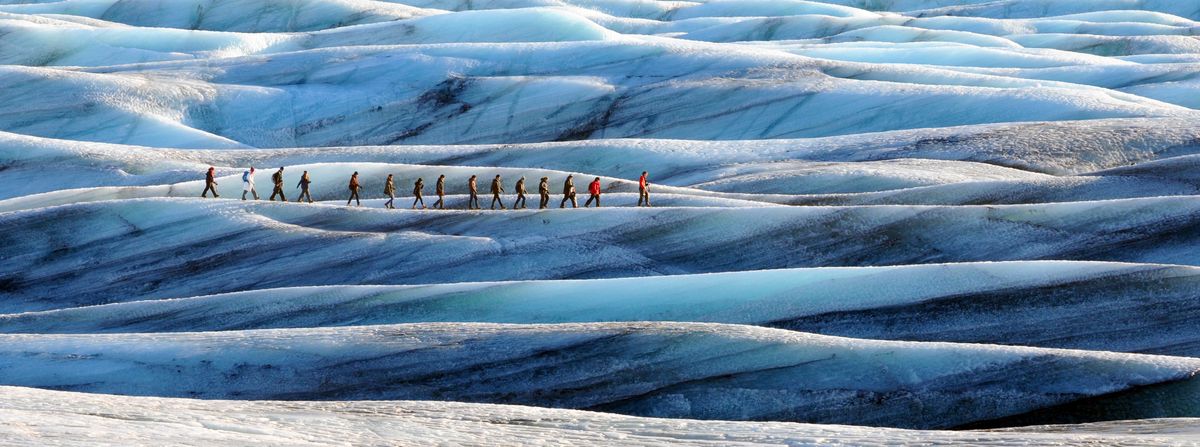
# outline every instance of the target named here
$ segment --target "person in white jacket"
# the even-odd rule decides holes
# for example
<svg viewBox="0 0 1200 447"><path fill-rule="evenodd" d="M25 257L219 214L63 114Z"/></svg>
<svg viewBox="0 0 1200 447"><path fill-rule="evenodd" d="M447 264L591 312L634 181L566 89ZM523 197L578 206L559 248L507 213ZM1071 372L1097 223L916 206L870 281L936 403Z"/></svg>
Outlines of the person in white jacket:
<svg viewBox="0 0 1200 447"><path fill-rule="evenodd" d="M250 167L249 171L244 171L242 176L243 184L243 189L242 200L246 200L247 193L251 193L255 201L260 199L255 189L254 177L255 171L255 167Z"/></svg>

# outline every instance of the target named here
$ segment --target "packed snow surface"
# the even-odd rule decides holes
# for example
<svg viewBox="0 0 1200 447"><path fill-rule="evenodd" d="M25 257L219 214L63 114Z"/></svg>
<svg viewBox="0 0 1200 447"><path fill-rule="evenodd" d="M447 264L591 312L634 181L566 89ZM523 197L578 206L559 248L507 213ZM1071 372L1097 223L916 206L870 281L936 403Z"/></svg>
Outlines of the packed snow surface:
<svg viewBox="0 0 1200 447"><path fill-rule="evenodd" d="M1183 446L1200 444L1200 419L1161 419L1066 426L1040 426L1011 431L923 431L846 426L756 422L729 422L646 418L580 411L503 405L410 401L226 401L94 395L3 386L0 390L0 435L9 445L42 446L51 438L55 444L71 446L184 444L214 446L262 445L266 446L411 444L584 446L615 443L632 446L668 446L889 445L895 444L1004 446L1034 444L1069 446L1105 445L1122 446Z"/></svg>
<svg viewBox="0 0 1200 447"><path fill-rule="evenodd" d="M1200 396L1200 149L1200 2L1170 0L255 0L0 0L0 388L1 444L430 444L1033 444L1196 445ZM600 180L603 206L576 210L561 194L570 175L584 203L589 182ZM504 207L514 208L516 183L523 178L529 209L491 211L490 184L498 174ZM446 210L414 209L417 178L429 206L444 174ZM483 210L467 210L469 176L477 176ZM641 171L648 171L652 208L637 208ZM1023 427L998 431L913 431L867 427L975 428ZM347 206L349 177L358 172L363 206ZM384 209L384 177L393 174L397 209ZM302 173L309 175L313 203L296 203ZM243 173L253 166L255 191L243 203ZM219 199L200 198L211 166ZM549 185L548 209L538 209L541 179ZM283 166L281 192L271 183Z"/></svg>

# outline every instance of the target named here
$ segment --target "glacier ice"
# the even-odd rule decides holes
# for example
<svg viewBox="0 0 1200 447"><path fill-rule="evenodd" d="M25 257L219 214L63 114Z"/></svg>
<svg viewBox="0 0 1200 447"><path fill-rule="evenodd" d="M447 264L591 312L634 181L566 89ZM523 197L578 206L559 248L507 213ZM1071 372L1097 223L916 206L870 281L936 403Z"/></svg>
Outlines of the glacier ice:
<svg viewBox="0 0 1200 447"><path fill-rule="evenodd" d="M137 299L181 297L258 288L340 284L403 284L520 279L593 278L844 265L892 265L916 263L1053 259L1199 264L1194 245L1200 201L1191 196L1032 205L957 207L713 207L637 209L629 207L582 210L530 210L496 213L481 211L389 211L377 206L353 210L331 204L311 205L183 199L145 199L91 202L0 214L0 255L11 261L0 267L0 281L9 296L4 311L37 310Z"/></svg>
<svg viewBox="0 0 1200 447"><path fill-rule="evenodd" d="M0 424L0 444L199 443L215 444L388 443L716 445L739 444L1035 444L1196 445L1195 419L1200 413L1200 333L1195 328L1200 237L1200 4L1159 0L390 0L0 0L0 387ZM550 179L552 210L464 211L466 177L497 175L510 190L516 178ZM258 193L268 196L271 171L282 165L288 194L303 170L312 174L314 204L237 201L242 171L257 166ZM412 181L422 176L431 203L433 178L446 174L449 211L383 209L382 178L396 177L398 207L407 208ZM559 186L568 174L602 181L604 209L557 209ZM649 170L654 208L636 208L638 172ZM365 185L363 207L343 207L351 172ZM199 199L207 168L213 167L222 199ZM862 426L979 429L1033 425L992 431L901 430Z"/></svg>
<svg viewBox="0 0 1200 447"><path fill-rule="evenodd" d="M235 147L237 143L260 147L323 146L384 144L528 142L596 138L641 137L721 140L828 136L880 131L990 123L1107 118L1168 117L1194 120L1197 112L1176 105L1088 85L958 72L943 69L880 65L868 75L859 64L815 59L753 48L719 50L711 44L682 44L657 38L566 43L456 44L426 46L338 47L256 56L175 61L66 71L29 67L0 67L0 81L24 86L0 91L0 126L9 131L55 138L180 148ZM16 116L14 107L35 100L40 108ZM756 117L744 125L730 126L748 114ZM404 72L391 69L395 63L409 67Z"/></svg>
<svg viewBox="0 0 1200 447"><path fill-rule="evenodd" d="M776 420L827 423L849 423L914 428L944 428L1020 414L1039 408L1130 393L1182 381L1189 391L1200 359L981 345L869 341L770 329L694 323L612 323L556 325L419 324L411 325L167 334L83 335L0 335L0 366L6 372L0 384L116 394L204 398L331 400L415 399L517 404L597 410L642 416L734 420ZM1149 416L1195 416L1200 410L1194 391L1172 398L1173 414ZM1117 397L1105 411L1139 411Z"/></svg>
<svg viewBox="0 0 1200 447"><path fill-rule="evenodd" d="M1194 292L1200 284L1200 270L1175 266L1052 261L933 265L871 268L822 268L577 281L480 282L415 286L330 286L259 290L176 299L153 300L0 315L0 332L17 333L173 332L318 327L427 322L555 323L619 321L689 321L748 324L859 338L983 343L1196 356L1200 351L1200 333L1191 323L1197 312ZM1126 313L1140 315L1138 319L1125 318Z"/></svg>
<svg viewBox="0 0 1200 447"><path fill-rule="evenodd" d="M378 2L359 0L304 0L236 1L188 0L183 2L171 0L70 0L43 2L14 2L9 0L7 5L0 5L0 12L76 18L84 17L146 28L172 28L229 31L268 32L272 31L287 32L325 29L333 27L394 20L437 13L392 2Z"/></svg>

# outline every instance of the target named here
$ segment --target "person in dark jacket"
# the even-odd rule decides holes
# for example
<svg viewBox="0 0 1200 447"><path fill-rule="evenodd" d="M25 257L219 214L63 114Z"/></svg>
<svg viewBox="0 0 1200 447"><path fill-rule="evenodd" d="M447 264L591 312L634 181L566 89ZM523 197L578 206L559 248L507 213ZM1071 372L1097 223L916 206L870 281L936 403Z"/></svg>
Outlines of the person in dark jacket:
<svg viewBox="0 0 1200 447"><path fill-rule="evenodd" d="M348 187L350 190L350 197L348 198L347 205L348 207L352 201L356 201L356 206L361 206L361 202L359 199L359 190L362 188L358 180L358 173L356 170L352 175L350 179Z"/></svg>
<svg viewBox="0 0 1200 447"><path fill-rule="evenodd" d="M215 167L211 167L206 171L205 187L202 193L202 198L207 198L207 194L210 190L212 192L215 199L220 197L217 192L216 187L218 184L215 179Z"/></svg>
<svg viewBox="0 0 1200 447"><path fill-rule="evenodd" d="M563 198L560 204L560 208L565 208L565 205L569 199L574 209L577 208L576 191L573 182L573 175L568 175L563 186Z"/></svg>
<svg viewBox="0 0 1200 447"><path fill-rule="evenodd" d="M385 202L384 207L388 209L394 209L395 189L393 177L393 174L389 174L387 177L385 182L384 193L389 199L389 200Z"/></svg>
<svg viewBox="0 0 1200 447"><path fill-rule="evenodd" d="M650 202L648 188L648 178L647 180L648 173L645 171L643 171L639 180L639 198L637 206L643 206L643 201L646 207L651 207Z"/></svg>
<svg viewBox="0 0 1200 447"><path fill-rule="evenodd" d="M501 175L496 175L492 181L490 191L493 195L493 199L491 205L491 209L494 210L498 201L502 210L506 209L500 196L504 191L501 181Z"/></svg>
<svg viewBox="0 0 1200 447"><path fill-rule="evenodd" d="M276 196L280 197L280 200L286 202L286 198L283 190L284 174L283 176L284 167L280 167L278 171L272 175L272 179L274 186L273 193L269 200L274 201Z"/></svg>
<svg viewBox="0 0 1200 447"><path fill-rule="evenodd" d="M550 199L550 193L548 185L548 177L543 177L540 179L539 188L540 202L539 209L543 209L547 208L548 203Z"/></svg>
<svg viewBox="0 0 1200 447"><path fill-rule="evenodd" d="M423 187L424 187L422 178L418 178L415 182L413 192L415 198L411 209L416 209L417 203L419 202L421 206L421 209L425 209L426 206L423 200Z"/></svg>
<svg viewBox="0 0 1200 447"><path fill-rule="evenodd" d="M297 203L298 203L306 199L308 203L312 203L313 201L310 194L309 189L311 182L308 171L304 171L296 187L301 190L299 197L297 199Z"/></svg>
<svg viewBox="0 0 1200 447"><path fill-rule="evenodd" d="M512 208L515 209L521 209L526 208L525 186L525 178L523 175L516 183L515 190L517 197L514 201ZM518 208L518 203L521 205Z"/></svg>
<svg viewBox="0 0 1200 447"><path fill-rule="evenodd" d="M435 202L434 207L440 209L445 209L444 205L445 185L445 175L440 175L436 182L435 188L435 192L439 199Z"/></svg>
<svg viewBox="0 0 1200 447"><path fill-rule="evenodd" d="M468 184L469 190L468 209L481 209L478 202L477 189L476 176L472 175L469 179Z"/></svg>
<svg viewBox="0 0 1200 447"><path fill-rule="evenodd" d="M589 206L594 200L598 208L600 207L601 181L599 177L596 177L593 182L590 183L588 189L590 197L585 203L585 208Z"/></svg>

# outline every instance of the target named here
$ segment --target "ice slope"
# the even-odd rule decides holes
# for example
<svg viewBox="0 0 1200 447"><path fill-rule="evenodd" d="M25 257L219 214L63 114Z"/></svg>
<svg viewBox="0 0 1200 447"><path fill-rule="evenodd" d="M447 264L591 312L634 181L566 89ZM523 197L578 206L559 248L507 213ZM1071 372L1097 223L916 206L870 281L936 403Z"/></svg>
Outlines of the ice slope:
<svg viewBox="0 0 1200 447"><path fill-rule="evenodd" d="M307 33L247 33L160 29L119 26L111 23L82 24L35 16L0 13L0 32L4 33L2 63L31 66L101 66L163 61L229 57L344 46L482 42L550 42L611 39L619 35L581 17L564 11L546 9L522 9L437 15Z"/></svg>
<svg viewBox="0 0 1200 447"><path fill-rule="evenodd" d="M1153 11L1097 11L1049 17L1015 18L924 17L866 11L856 8L811 1L742 1L710 1L699 4L674 4L658 2L647 11L648 2L629 7L605 7L596 2L523 1L509 2L486 2L480 5L439 5L435 2L409 2L414 5L447 7L453 10L483 10L444 14L431 22L386 26L376 35L382 43L395 42L393 38L412 38L433 31L438 40L468 42L485 35L493 42L509 41L508 34L525 35L528 28L546 30L557 29L562 35L599 28L630 35L657 35L716 42L797 40L801 38L828 38L837 42L853 38L872 41L895 42L904 35L919 41L941 40L1019 48L1013 40L1039 35L1058 36L1063 40L1078 37L1140 37L1191 36L1196 23L1191 19ZM222 31L283 32L339 29L360 35L353 26L430 16L444 10L352 1L283 0L250 6L251 16L235 16L236 5L207 1L190 1L194 5L164 5L161 0L65 0L46 4L0 5L0 13L33 14L46 18L63 18L79 23L97 20L140 26L135 32L162 32L145 29L149 26L174 29ZM535 6L554 13L534 16ZM503 25L515 18L528 26ZM420 23L438 26L423 30ZM540 34L555 41L552 34Z"/></svg>
<svg viewBox="0 0 1200 447"><path fill-rule="evenodd" d="M65 390L171 397L310 400L389 399L445 400L598 410L642 416L737 420L767 420L862 424L915 428L942 428L1022 414L1040 408L1181 381L1189 388L1200 359L978 345L931 344L856 340L742 326L672 323L541 325L430 324L206 333L105 335L0 335L0 363L6 372L0 384ZM1181 393L1173 399L1175 417L1200 414L1194 393ZM1117 400L1112 411L1135 411Z"/></svg>
<svg viewBox="0 0 1200 447"><path fill-rule="evenodd" d="M346 284L406 284L527 279L597 278L821 266L862 266L944 262L1061 259L1187 264L1200 264L1194 249L1200 201L1193 197L1038 205L971 207L904 207L610 208L586 210L464 211L417 211L195 199L151 199L98 202L0 214L0 256L10 261L0 267L0 287L9 295L4 311L38 310L139 299L182 297L258 288Z"/></svg>
<svg viewBox="0 0 1200 447"><path fill-rule="evenodd" d="M86 17L146 28L173 28L199 30L262 32L287 32L317 30L350 25L388 21L432 14L439 12L406 6L398 3L360 0L271 0L265 1L229 0L63 0L48 2L4 2L15 4L0 5L0 12L75 17ZM161 30L143 29L145 37L162 36Z"/></svg>
<svg viewBox="0 0 1200 447"><path fill-rule="evenodd" d="M867 268L804 269L601 280L439 284L420 286L335 286L261 290L170 300L141 301L100 306L0 315L0 331L7 333L65 333L166 332L318 327L425 322L553 323L619 321L688 321L749 324L860 338L983 343L1200 356L1200 332L1190 322L1196 319L1200 272L1193 268L1152 265L1056 262L1015 262Z"/></svg>
<svg viewBox="0 0 1200 447"><path fill-rule="evenodd" d="M0 132L0 164L6 174L0 178L0 199L60 190L102 186L152 186L197 181L208 166L218 166L222 175L237 176L252 164L262 170L284 165L293 167L284 174L292 186L298 177L297 165L342 164L332 179L346 179L356 163L386 163L443 166L524 168L525 173L551 170L632 180L640 170L650 170L654 184L712 189L741 193L758 193L758 197L772 200L764 192L802 193L883 190L896 187L946 182L1022 180L1008 185L995 183L984 188L1034 189L1007 201L1033 200L1053 188L1083 191L1047 197L1105 199L1152 191L1188 193L1192 157L1179 157L1163 175L1142 171L1102 173L1104 178L1055 178L1037 174L1046 173L1062 176L1199 153L1200 127L1185 121L1152 119L1148 120L1116 120L977 126L797 140L713 142L670 140L613 140L517 145L409 146L402 151L379 147L230 151L186 151L56 140ZM902 191L887 203L956 203L932 194L908 200ZM1120 188L1101 188L1107 177L1133 178ZM967 203L980 193L952 188L949 193ZM838 203L839 197L816 197L794 203ZM918 163L911 160L970 161L966 164ZM314 191L319 195L330 191L324 179ZM875 196L866 195L851 199L870 204ZM262 172L258 184L268 184L269 172ZM71 171L72 176L52 176L47 173ZM22 201L41 204L44 198L33 197ZM455 189L463 180L451 178L450 186ZM235 183L224 182L224 190L236 189ZM1021 170L992 168L983 164L1011 167ZM1128 188L1135 183L1148 186L1140 190ZM1005 193L987 200L1004 201ZM897 160L893 163L860 163Z"/></svg>
<svg viewBox="0 0 1200 447"><path fill-rule="evenodd" d="M769 162L709 166L707 171L689 171L686 178L672 178L670 171L654 173L675 184L687 179L686 187L654 185L656 203L661 206L769 206L777 204L808 205L948 205L1021 204L1103 200L1197 194L1200 156L1185 156L1161 160L1139 170L1140 165L1076 176L1052 176L986 164L904 159L870 162ZM141 167L135 176L109 165L105 170L93 169L97 162L117 161L92 158L78 161L93 165L83 169L72 160L55 160L53 165L32 165L29 159L10 159L13 169L9 194L31 193L0 201L0 212L115 199L199 196L204 184L194 178L207 167L196 160L200 154L181 154L177 159L162 160L160 165ZM516 180L524 176L531 191L543 175L558 186L569 173L555 170L467 166L441 166L350 162L360 157L341 155L347 161L309 164L285 163L286 193L295 199L297 178L306 170L314 182L314 200L335 202L347 198L342 184L356 171L366 183L378 183L389 174L395 175L401 198L410 199L410 184L419 177L431 184L440 175L447 175L450 207L465 208L466 178L501 174L507 189L505 204L514 200L512 193ZM610 205L626 206L636 203L636 183L631 180L601 176ZM239 198L243 168L219 166L219 190L228 198ZM81 175L55 185L36 182L46 171L71 167L94 175ZM246 163L260 167L256 178L262 192L270 191L269 178L277 167L272 161ZM35 188L70 188L41 193L28 189ZM584 184L594 176L574 171ZM366 197L378 197L376 189L369 189Z"/></svg>
<svg viewBox="0 0 1200 447"><path fill-rule="evenodd" d="M1105 56L1160 55L1183 54L1194 54L1200 52L1200 43L1192 36L1107 36L1085 35L1036 34L1028 35L1008 36L1012 41L1028 48L1049 48Z"/></svg>
<svg viewBox="0 0 1200 447"><path fill-rule="evenodd" d="M0 67L0 82L21 86L0 91L0 129L47 137L168 147L229 147L232 141L256 147L439 143L509 143L625 137L716 139L720 140L827 136L890 130L1021 121L1151 117L1193 118L1200 112L1158 101L1089 86L954 72L936 69L821 61L782 52L649 38L635 40L519 44L457 44L426 46L345 47L246 57L180 61L93 69L89 72L14 66ZM176 127L186 138L164 131Z"/></svg>
<svg viewBox="0 0 1200 447"><path fill-rule="evenodd" d="M0 437L13 446L43 446L47 444L89 446L129 443L152 445L174 444L231 445L383 444L526 445L569 446L607 444L617 441L628 446L717 446L850 444L859 445L1022 445L1026 444L1135 446L1142 445L1193 445L1200 441L1195 419L1170 419L1062 426L1029 427L1018 431L924 431L786 423L730 422L642 418L569 410L500 405L405 401L301 402L221 401L99 395L6 387L0 389Z"/></svg>
<svg viewBox="0 0 1200 447"><path fill-rule="evenodd" d="M1182 2L1121 0L1074 2L1055 0L1019 0L978 2L964 5L960 2L882 2L857 0L845 1L704 1L700 2L621 0L510 0L479 2L456 0L408 0L384 3L337 0L277 1L265 4L247 4L240 2L191 1L182 7L170 8L160 0L67 0L51 2L24 2L8 0L0 8L1 12L86 17L145 27L264 32L304 31L391 20L446 11L503 10L537 7L553 7L578 11L582 15L605 16L634 23L658 24L657 29L688 22L711 23L715 21L735 22L743 18L812 16L833 18L896 19L899 15L873 12L883 10L902 12L913 17L972 16L996 19L1019 19L1017 23L1038 19L1059 22L1120 23L1126 26L1152 24L1181 26L1200 17L1200 12ZM931 9L948 3L960 3L954 6Z"/></svg>
<svg viewBox="0 0 1200 447"><path fill-rule="evenodd" d="M1062 0L978 0L956 1L920 0L889 0L885 3L868 0L837 0L830 3L857 5L866 7L875 6L883 9L895 11L905 11L914 15L933 16L965 16L1003 18L1028 18L1105 11L1121 12L1145 10L1171 14L1200 21L1200 7L1191 3L1169 0L1092 0L1085 2Z"/></svg>
<svg viewBox="0 0 1200 447"><path fill-rule="evenodd" d="M791 53L820 59L881 64L916 64L921 63L942 67L970 67L993 68L1030 69L1063 67L1078 68L1082 66L1089 68L1131 64L1121 60L1081 54L1039 49L983 48L955 43L937 44L918 42L883 45L827 45L759 46L763 48L785 48Z"/></svg>
<svg viewBox="0 0 1200 447"><path fill-rule="evenodd" d="M854 194L824 194L790 198L782 202L794 204L837 205L868 205L891 204L918 205L956 205L1066 202L1174 195L1194 195L1200 192L1200 156L1181 156L1076 176L1012 180L986 180Z"/></svg>
<svg viewBox="0 0 1200 447"><path fill-rule="evenodd" d="M1150 17L1141 26L1167 27L1180 33L1154 29L1150 35L1137 35L1131 23L1082 22L1090 16L1059 17L1051 21L976 21L975 25L955 29L942 19L906 19L899 16L865 13L838 18L823 14L790 16L785 18L697 19L668 22L631 21L577 8L531 8L460 12L299 33L240 33L121 26L111 22L78 19L59 15L8 14L0 4L5 32L6 62L24 65L100 65L207 57L226 57L338 46L470 42L545 42L616 39L621 33L668 36L702 41L729 42L808 39L814 43L856 43L852 45L806 45L799 54L836 60L894 63L908 61L934 65L981 66L1018 68L1123 64L1121 59L1090 57L1166 53L1185 53L1197 46L1189 30L1197 24L1183 18ZM746 10L745 2L735 2L737 10ZM1107 32L1084 26L1107 27ZM8 8L16 13L28 8Z"/></svg>

